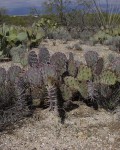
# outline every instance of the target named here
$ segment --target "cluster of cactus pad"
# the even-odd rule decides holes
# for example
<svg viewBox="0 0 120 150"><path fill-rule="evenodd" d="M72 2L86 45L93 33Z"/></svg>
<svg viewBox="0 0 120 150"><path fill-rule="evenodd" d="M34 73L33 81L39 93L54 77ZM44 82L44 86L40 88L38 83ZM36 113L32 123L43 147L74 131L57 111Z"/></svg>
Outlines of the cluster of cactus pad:
<svg viewBox="0 0 120 150"><path fill-rule="evenodd" d="M12 51L12 54L16 52L14 52L13 51L15 51L16 47L21 45L25 45L27 49L32 49L30 48L36 47L38 46L45 35L44 31L41 27L37 27L34 23L32 27L27 27L29 28L14 26L10 26L3 24L4 25L0 25L0 52L1 50L0 56L5 56L9 57L10 55L10 49L13 48ZM17 58L19 55L19 53L21 51L17 50L19 51L18 53L17 51L18 55L17 57L17 53L16 56Z"/></svg>
<svg viewBox="0 0 120 150"><path fill-rule="evenodd" d="M40 48L38 55L35 51L31 50L28 55L28 67L24 70L17 66L11 66L7 72L4 68L0 68L0 127L11 122L13 122L22 117L31 113L31 108L38 106L42 106L49 107L50 110L55 110L59 116L62 109L63 111L66 103L73 102L75 94L79 94L79 99L84 101L88 101L92 103L97 103L98 106L102 106L106 108L111 109L115 108L120 102L120 58L116 58L110 63L108 68L105 68L104 61L103 57L99 57L98 53L94 51L87 51L85 55L86 65L81 62L74 60L74 56L71 52L68 59L66 55L60 52L56 52L51 57L49 51L45 48ZM13 91L11 96L11 91Z"/></svg>

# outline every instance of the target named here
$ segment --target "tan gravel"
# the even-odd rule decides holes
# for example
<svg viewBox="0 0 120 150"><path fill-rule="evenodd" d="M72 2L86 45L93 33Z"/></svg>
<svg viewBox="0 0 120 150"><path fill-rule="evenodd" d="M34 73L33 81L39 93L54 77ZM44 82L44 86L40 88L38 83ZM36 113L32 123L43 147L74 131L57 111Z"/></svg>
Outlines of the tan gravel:
<svg viewBox="0 0 120 150"><path fill-rule="evenodd" d="M55 112L50 112L46 109L47 110L43 110L37 109L35 112L33 117L32 118L28 118L23 121L25 123L18 127L17 124L15 128L11 133L10 131L1 133L0 138L0 150L119 150L120 148L120 117L119 115L120 111L114 114L109 113L102 109L96 111L86 106L81 103L79 103L79 108L75 109L68 113L67 111L66 116L67 114L64 125L60 123L60 119L53 113Z"/></svg>

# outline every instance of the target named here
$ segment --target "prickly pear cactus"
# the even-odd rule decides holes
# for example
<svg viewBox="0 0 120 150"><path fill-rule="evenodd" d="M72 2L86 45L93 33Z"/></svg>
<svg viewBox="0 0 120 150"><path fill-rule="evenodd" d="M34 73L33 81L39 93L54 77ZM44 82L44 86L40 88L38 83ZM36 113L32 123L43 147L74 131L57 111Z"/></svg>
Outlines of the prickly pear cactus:
<svg viewBox="0 0 120 150"><path fill-rule="evenodd" d="M29 63L30 67L34 67L38 66L38 62L37 53L36 55L35 51L31 51L28 55L28 65Z"/></svg>
<svg viewBox="0 0 120 150"><path fill-rule="evenodd" d="M43 88L39 87L34 87L36 86L32 87L31 88L32 101L32 105L36 107L39 106L40 106L41 103L44 99L43 93L44 94Z"/></svg>
<svg viewBox="0 0 120 150"><path fill-rule="evenodd" d="M101 73L100 78L100 82L101 84L110 85L114 85L116 83L117 79L116 75L115 74L115 73L110 70L105 70Z"/></svg>
<svg viewBox="0 0 120 150"><path fill-rule="evenodd" d="M27 66L28 64L28 55L29 54L26 53L22 54L20 58L20 62L23 67L23 68Z"/></svg>
<svg viewBox="0 0 120 150"><path fill-rule="evenodd" d="M17 78L16 78L15 82L15 86L16 88L15 89L17 100L15 104L16 108L18 111L22 111L25 110L26 106L27 108L26 94L26 83L24 82L24 78L23 77L19 77ZM22 115L22 112L21 113Z"/></svg>
<svg viewBox="0 0 120 150"><path fill-rule="evenodd" d="M68 71L70 76L76 77L77 73L76 61L75 63L73 53L69 53L68 67Z"/></svg>
<svg viewBox="0 0 120 150"><path fill-rule="evenodd" d="M72 99L73 94L71 90L67 85L63 84L62 84L60 88L62 95L62 96L65 101L68 101Z"/></svg>
<svg viewBox="0 0 120 150"><path fill-rule="evenodd" d="M7 81L8 81L13 84L14 83L15 83L16 78L19 77L19 76L22 71L20 67L18 66L12 66L12 68L11 66L7 72Z"/></svg>
<svg viewBox="0 0 120 150"><path fill-rule="evenodd" d="M80 86L80 85L77 79L73 77L69 76L67 77L65 77L64 80L65 84L72 90L75 91L73 90L78 91Z"/></svg>
<svg viewBox="0 0 120 150"><path fill-rule="evenodd" d="M4 106L8 105L9 99L8 90L6 88L5 84L1 84L3 85L0 85L0 109L3 109Z"/></svg>
<svg viewBox="0 0 120 150"><path fill-rule="evenodd" d="M26 76L28 83L29 83L34 86L39 86L39 87L43 85L43 81L41 68L40 68L33 67L29 68L26 74Z"/></svg>
<svg viewBox="0 0 120 150"><path fill-rule="evenodd" d="M88 67L94 68L93 67L97 62L99 58L99 56L97 52L93 51L90 51L86 52L84 56Z"/></svg>
<svg viewBox="0 0 120 150"><path fill-rule="evenodd" d="M50 54L48 50L46 49L48 48L42 48L44 47L40 48L38 56L39 62L39 64L46 63L44 64L49 63L50 59Z"/></svg>
<svg viewBox="0 0 120 150"><path fill-rule="evenodd" d="M55 53L51 56L50 63L51 64L55 66L57 71L58 75L62 75L63 73L67 71L67 65L66 67L67 59L67 58L65 54L60 52L56 52L58 53Z"/></svg>
<svg viewBox="0 0 120 150"><path fill-rule="evenodd" d="M4 68L0 67L0 85L3 85L5 83L6 77L6 70Z"/></svg>
<svg viewBox="0 0 120 150"><path fill-rule="evenodd" d="M44 84L47 85L48 83L47 84L48 80L49 78L50 80L50 78L54 80L55 81L59 80L58 79L57 72L55 66L54 66L50 64L43 64L42 67L42 73Z"/></svg>
<svg viewBox="0 0 120 150"><path fill-rule="evenodd" d="M7 107L5 107L5 104L3 108L5 108L5 110L3 110L3 111L0 117L1 117L0 120L0 129L4 129L9 125L14 123L19 120L20 120L26 115L28 115L28 111L29 111L27 108L25 92L25 85L21 78L16 78L15 83L15 88L14 93L15 91L15 95L14 99L15 99L14 103L11 104L11 103L9 95L7 95L8 99ZM13 92L12 94L14 94Z"/></svg>
<svg viewBox="0 0 120 150"><path fill-rule="evenodd" d="M69 87L72 92L73 93L77 91L79 91L83 98L86 98L84 99L88 98L88 91L87 82L85 81L79 82L76 78L68 76L69 77L65 77L64 79L65 85Z"/></svg>
<svg viewBox="0 0 120 150"><path fill-rule="evenodd" d="M77 79L80 81L86 81L91 79L92 77L92 72L90 68L88 66L84 65L80 65L78 69Z"/></svg>
<svg viewBox="0 0 120 150"><path fill-rule="evenodd" d="M88 85L86 81L82 81L80 84L79 89L80 90L78 90L83 98L86 99L89 97L88 90Z"/></svg>
<svg viewBox="0 0 120 150"><path fill-rule="evenodd" d="M104 65L104 61L102 57L100 58L99 58L97 62L94 66L93 73L98 76L100 75L103 69Z"/></svg>
<svg viewBox="0 0 120 150"><path fill-rule="evenodd" d="M23 55L27 52L26 47L19 45L21 46L15 47L14 47L10 50L10 54L12 57L12 61L15 63L20 63L22 56Z"/></svg>

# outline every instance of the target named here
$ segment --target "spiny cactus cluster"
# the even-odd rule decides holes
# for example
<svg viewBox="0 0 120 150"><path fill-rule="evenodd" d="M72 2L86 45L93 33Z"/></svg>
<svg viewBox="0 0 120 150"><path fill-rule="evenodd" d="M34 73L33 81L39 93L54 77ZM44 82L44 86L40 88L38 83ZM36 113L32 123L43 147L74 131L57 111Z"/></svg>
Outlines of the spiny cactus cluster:
<svg viewBox="0 0 120 150"><path fill-rule="evenodd" d="M16 26L9 26L4 24L0 26L0 49L1 53L0 55L3 57L10 57L11 53L10 55L10 49L12 49L12 57L13 55L16 57L13 57L14 61L19 61L19 56L21 55L19 55L22 51L24 49L19 49L20 46L22 45L23 45L28 49L30 49L34 47L37 47L40 43L43 38L44 36L45 38L45 34L42 28L37 26L36 24L32 24L34 25L31 27L26 27L28 28ZM19 46L18 48L15 47ZM17 50L17 51L14 50L18 49Z"/></svg>
<svg viewBox="0 0 120 150"><path fill-rule="evenodd" d="M50 110L56 111L59 116L62 109L64 112L65 105L74 100L75 95L77 94L79 95L78 99L88 102L93 103L91 104L97 103L97 105L108 109L112 109L116 107L120 102L120 59L118 58L115 59L110 63L108 68L105 68L104 61L95 51L88 51L85 55L86 65L78 61L74 60L74 56L71 52L68 59L66 55L60 52L54 53L51 57L49 51L45 48L40 48L38 55L35 51L30 51L28 57L28 63L29 65L25 72L18 66L11 66L7 72L2 68L0 68L0 101L1 101L0 106L1 117L0 120L0 125L8 124L17 120L17 119L29 114L30 112L30 108L39 107L37 106L49 107ZM9 92L13 91L12 94Z"/></svg>
<svg viewBox="0 0 120 150"><path fill-rule="evenodd" d="M27 109L26 108L28 107L26 102L25 88L26 88L25 84L21 78L20 79L20 74L22 71L22 69L20 67L16 66L11 66L7 72L4 68L0 68L0 130L10 124L15 122L23 117L23 115L25 115Z"/></svg>
<svg viewBox="0 0 120 150"><path fill-rule="evenodd" d="M92 51L88 51L85 55L85 58L87 65L83 64L80 64L79 67L75 67L77 68L77 74L76 76L69 74L70 76L65 77L64 80L65 85L69 87L73 92L74 94L74 91L78 91L84 99L84 100L88 100L93 101L98 103L98 105L101 105L109 109L113 109L116 105L117 102L118 104L120 100L120 96L118 99L112 99L112 95L113 96L115 91L117 91L120 87L120 82L119 84L120 76L120 58L116 58L110 65L109 63L109 68L105 68L103 58L99 57L99 56L96 52ZM111 100L113 105L109 106Z"/></svg>

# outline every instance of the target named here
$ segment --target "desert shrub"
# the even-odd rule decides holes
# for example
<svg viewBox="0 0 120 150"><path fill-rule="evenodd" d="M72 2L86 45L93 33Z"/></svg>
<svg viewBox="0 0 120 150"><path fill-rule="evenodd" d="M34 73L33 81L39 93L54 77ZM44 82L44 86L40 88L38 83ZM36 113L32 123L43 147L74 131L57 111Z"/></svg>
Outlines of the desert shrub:
<svg viewBox="0 0 120 150"><path fill-rule="evenodd" d="M49 34L48 35L49 38L58 39L68 41L72 39L71 35L70 34L65 27L58 27L57 29L51 30Z"/></svg>
<svg viewBox="0 0 120 150"><path fill-rule="evenodd" d="M86 29L80 33L80 39L84 41L88 41L90 38L91 37L93 36L95 32L93 31L95 30Z"/></svg>
<svg viewBox="0 0 120 150"><path fill-rule="evenodd" d="M111 38L112 36L104 31L105 30L101 30L99 31L94 35L92 35L94 36L90 38L90 41L94 44L98 43L103 44L104 44L104 43L106 40Z"/></svg>
<svg viewBox="0 0 120 150"><path fill-rule="evenodd" d="M67 45L66 48L71 50L75 47L73 45Z"/></svg>
<svg viewBox="0 0 120 150"><path fill-rule="evenodd" d="M107 40L106 40L104 44L108 45L111 50L118 52L120 52L120 36L114 36L116 37L112 37Z"/></svg>
<svg viewBox="0 0 120 150"><path fill-rule="evenodd" d="M110 63L114 62L115 58L116 58L113 54L109 54L107 58Z"/></svg>

